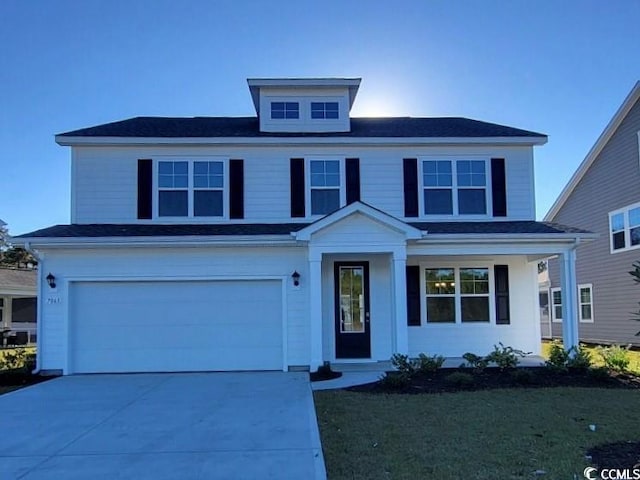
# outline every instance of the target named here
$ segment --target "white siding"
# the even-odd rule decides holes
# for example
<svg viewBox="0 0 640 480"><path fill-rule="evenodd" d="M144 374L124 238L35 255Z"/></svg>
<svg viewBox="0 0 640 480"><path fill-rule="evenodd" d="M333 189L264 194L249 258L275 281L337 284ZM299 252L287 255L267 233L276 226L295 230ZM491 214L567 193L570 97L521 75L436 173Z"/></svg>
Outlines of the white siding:
<svg viewBox="0 0 640 480"><path fill-rule="evenodd" d="M38 340L41 351L41 369L67 371L69 346L68 339L68 321L70 310L68 289L70 281L149 280L259 279L265 277L283 279L286 287L285 298L287 365L309 365L308 295L304 280L307 276L306 251L302 248L209 248L128 248L57 250L44 251L45 259L42 267L56 275L57 288L54 292L44 283L41 287L43 305L41 322L42 338ZM293 288L290 276L295 269L302 275L301 288Z"/></svg>
<svg viewBox="0 0 640 480"><path fill-rule="evenodd" d="M510 304L510 325L464 323L450 324L426 324L409 327L409 354L416 357L419 353L438 354L450 357L459 357L468 352L483 355L489 353L498 342L536 355L540 353L540 332L537 295L537 264L527 262L525 257L495 257L491 259L467 257L458 257L445 261L449 267L459 266L463 260L467 266L475 262L477 267L489 266L495 264L505 264L509 266ZM440 257L410 257L408 264L436 262L440 267L444 259ZM490 298L490 302L495 302L494 298Z"/></svg>
<svg viewBox="0 0 640 480"><path fill-rule="evenodd" d="M397 146L376 147L370 146L290 146L256 147L192 146L174 147L168 146L142 147L125 146L121 147L76 147L74 152L73 181L73 218L75 223L149 223L154 221L137 221L137 160L143 158L156 158L160 156L214 156L245 159L245 223L260 222L265 223L299 221L309 221L309 219L290 219L290 191L289 158L303 158L311 156L326 156L344 158L360 158L361 200L398 218L404 217L402 158L431 157L441 155L453 158L473 155L488 159L498 157L506 159L508 217L503 220L531 220L535 218L534 197L533 160L532 147L486 146L431 147ZM478 217L459 216L444 218L448 220L472 220ZM406 218L406 220L437 220L433 217ZM190 219L181 222L194 222L200 220ZM155 220L166 224L167 220Z"/></svg>

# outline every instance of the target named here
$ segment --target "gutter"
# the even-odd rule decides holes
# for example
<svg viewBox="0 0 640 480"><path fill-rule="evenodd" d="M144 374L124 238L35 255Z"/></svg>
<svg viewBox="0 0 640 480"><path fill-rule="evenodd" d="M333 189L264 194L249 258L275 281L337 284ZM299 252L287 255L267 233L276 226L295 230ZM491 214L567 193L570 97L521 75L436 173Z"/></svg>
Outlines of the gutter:
<svg viewBox="0 0 640 480"><path fill-rule="evenodd" d="M36 368L31 373L34 375L38 375L41 371L41 352L43 343L42 340L42 301L43 301L41 292L42 282L43 260L40 254L32 248L30 242L26 241L24 244L24 249L34 257L38 261L37 278L37 295L36 299L37 303L36 308L36 333L37 337L36 350Z"/></svg>

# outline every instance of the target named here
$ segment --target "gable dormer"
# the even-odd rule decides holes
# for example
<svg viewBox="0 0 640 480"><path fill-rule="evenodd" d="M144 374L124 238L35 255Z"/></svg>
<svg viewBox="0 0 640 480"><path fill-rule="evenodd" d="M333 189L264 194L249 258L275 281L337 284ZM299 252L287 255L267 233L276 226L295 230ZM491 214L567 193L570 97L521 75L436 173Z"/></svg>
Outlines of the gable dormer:
<svg viewBox="0 0 640 480"><path fill-rule="evenodd" d="M311 79L251 79L247 80L259 120L261 132L288 132L292 133L311 132L350 132L350 118L349 114L359 87L361 79L357 78L313 78Z"/></svg>

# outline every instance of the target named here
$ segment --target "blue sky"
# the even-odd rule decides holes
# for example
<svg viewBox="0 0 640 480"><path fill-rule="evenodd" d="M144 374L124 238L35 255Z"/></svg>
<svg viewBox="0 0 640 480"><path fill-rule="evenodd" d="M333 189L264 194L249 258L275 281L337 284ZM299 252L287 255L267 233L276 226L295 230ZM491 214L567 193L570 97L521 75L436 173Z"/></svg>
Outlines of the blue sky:
<svg viewBox="0 0 640 480"><path fill-rule="evenodd" d="M547 133L550 143L536 149L536 185L538 218L543 216L640 75L640 4L637 0L595 1L393 1L205 1L127 0L45 1L1 0L0 5L0 164L0 214L14 235L53 224L69 222L69 149L55 144L53 134L139 115L195 116L200 115L254 115L246 77L293 76L356 76L364 78L352 115L465 116Z"/></svg>

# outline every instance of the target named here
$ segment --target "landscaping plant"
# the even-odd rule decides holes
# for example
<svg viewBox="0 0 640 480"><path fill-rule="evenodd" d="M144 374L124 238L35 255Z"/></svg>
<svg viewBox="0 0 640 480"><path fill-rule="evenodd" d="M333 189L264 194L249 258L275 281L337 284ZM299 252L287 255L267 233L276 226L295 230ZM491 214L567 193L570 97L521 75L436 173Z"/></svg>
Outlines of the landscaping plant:
<svg viewBox="0 0 640 480"><path fill-rule="evenodd" d="M509 346L504 346L501 341L498 345L494 345L494 350L484 358L489 362L495 363L498 368L502 371L514 368L519 364L519 357L523 357L529 354L520 350L515 349Z"/></svg>
<svg viewBox="0 0 640 480"><path fill-rule="evenodd" d="M626 371L629 365L630 361L628 350L618 345L614 345L607 347L598 347L598 352L602 358L606 368L613 371L620 372Z"/></svg>
<svg viewBox="0 0 640 480"><path fill-rule="evenodd" d="M416 373L421 374L425 374L432 373L436 371L441 368L445 360L445 357L438 355L429 356L423 353L420 353L414 364L415 365Z"/></svg>

